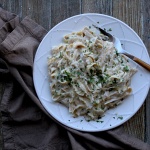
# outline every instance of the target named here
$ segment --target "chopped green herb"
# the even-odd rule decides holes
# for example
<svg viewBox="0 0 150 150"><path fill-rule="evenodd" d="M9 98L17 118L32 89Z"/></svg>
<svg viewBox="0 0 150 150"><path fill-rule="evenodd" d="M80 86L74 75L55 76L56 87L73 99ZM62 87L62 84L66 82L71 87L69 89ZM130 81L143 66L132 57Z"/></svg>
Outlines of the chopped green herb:
<svg viewBox="0 0 150 150"><path fill-rule="evenodd" d="M81 72L78 71L76 72L78 76L81 75Z"/></svg>
<svg viewBox="0 0 150 150"><path fill-rule="evenodd" d="M59 57L60 58L64 57L63 56L61 51Z"/></svg>
<svg viewBox="0 0 150 150"><path fill-rule="evenodd" d="M109 27L108 31L112 31L111 27L110 29Z"/></svg>
<svg viewBox="0 0 150 150"><path fill-rule="evenodd" d="M123 66L124 64L123 63L123 59L121 57L121 62Z"/></svg>
<svg viewBox="0 0 150 150"><path fill-rule="evenodd" d="M95 121L98 122L103 123L104 121L99 120Z"/></svg>
<svg viewBox="0 0 150 150"><path fill-rule="evenodd" d="M118 57L119 54L117 50L116 49L116 54Z"/></svg>
<svg viewBox="0 0 150 150"><path fill-rule="evenodd" d="M104 31L106 31L106 28L104 28Z"/></svg>
<svg viewBox="0 0 150 150"><path fill-rule="evenodd" d="M120 116L116 119L118 119L122 120L123 118L124 117Z"/></svg>
<svg viewBox="0 0 150 150"><path fill-rule="evenodd" d="M128 66L126 66L122 69L126 72L130 71L129 70Z"/></svg>
<svg viewBox="0 0 150 150"><path fill-rule="evenodd" d="M98 76L99 82L102 82L103 80L103 76L101 75Z"/></svg>
<svg viewBox="0 0 150 150"><path fill-rule="evenodd" d="M96 104L96 101L93 101L92 104ZM95 109L96 109L96 108L95 107Z"/></svg>
<svg viewBox="0 0 150 150"><path fill-rule="evenodd" d="M94 82L94 78L90 78L88 81L88 83L93 83Z"/></svg>
<svg viewBox="0 0 150 150"><path fill-rule="evenodd" d="M64 80L65 80L69 82L69 84L70 84L72 80L71 75L69 72L65 71L63 72L65 73Z"/></svg>

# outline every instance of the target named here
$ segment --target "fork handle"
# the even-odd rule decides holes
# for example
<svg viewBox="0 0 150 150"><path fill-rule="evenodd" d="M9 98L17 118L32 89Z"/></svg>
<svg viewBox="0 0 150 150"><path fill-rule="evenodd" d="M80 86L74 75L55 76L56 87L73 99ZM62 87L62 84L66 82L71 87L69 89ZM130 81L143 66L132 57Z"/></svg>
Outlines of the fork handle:
<svg viewBox="0 0 150 150"><path fill-rule="evenodd" d="M133 60L140 65L146 69L150 71L150 65L140 59L136 57L133 57Z"/></svg>

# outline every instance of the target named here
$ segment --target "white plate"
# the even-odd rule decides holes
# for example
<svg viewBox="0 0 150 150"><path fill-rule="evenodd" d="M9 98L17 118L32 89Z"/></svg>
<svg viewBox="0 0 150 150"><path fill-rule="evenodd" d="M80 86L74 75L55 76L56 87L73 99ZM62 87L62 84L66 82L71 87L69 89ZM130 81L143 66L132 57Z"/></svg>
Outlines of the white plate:
<svg viewBox="0 0 150 150"><path fill-rule="evenodd" d="M137 65L133 63L133 65L139 70L133 77L131 82L131 86L133 90L132 94L124 100L122 104L115 108L108 110L103 118L101 118L101 122L97 122L93 121L87 122L83 117L73 118L66 107L60 104L53 102L50 92L49 85L49 81L47 67L47 58L50 54L52 47L62 43L62 39L64 35L70 33L74 31L78 31L86 26L92 26L92 24L98 24L99 26L108 30L111 28L112 29L111 33L120 39L122 43L124 48L132 54L148 63L150 62L149 58L148 53L142 41L136 33L127 25L121 21L115 18L106 15L98 14L83 14L74 16L63 21L50 30L44 38L39 46L35 56L34 65L34 70L33 75L35 88L40 101L47 111L52 116L61 123L67 126L78 130L91 132L102 131L110 129L118 126L122 124L133 116L139 109L143 103L147 95L149 88L150 79L149 72Z"/></svg>

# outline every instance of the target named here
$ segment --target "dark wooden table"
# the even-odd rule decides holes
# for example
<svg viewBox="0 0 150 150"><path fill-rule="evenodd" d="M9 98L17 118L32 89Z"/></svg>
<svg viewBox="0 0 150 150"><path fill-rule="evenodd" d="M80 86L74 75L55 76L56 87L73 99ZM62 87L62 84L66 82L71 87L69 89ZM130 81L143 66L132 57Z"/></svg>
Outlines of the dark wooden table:
<svg viewBox="0 0 150 150"><path fill-rule="evenodd" d="M22 20L26 16L28 16L42 26L48 30L49 30L58 23L63 20L74 15L85 13L97 13L106 14L117 18L123 21L136 31L143 41L147 48L150 54L150 0L0 0L0 6L9 11L19 15ZM130 134L150 144L150 93L148 95L145 102L137 113L128 121L123 125L126 131ZM5 88L4 83L0 83L0 99ZM0 145L2 145L2 135L0 135Z"/></svg>

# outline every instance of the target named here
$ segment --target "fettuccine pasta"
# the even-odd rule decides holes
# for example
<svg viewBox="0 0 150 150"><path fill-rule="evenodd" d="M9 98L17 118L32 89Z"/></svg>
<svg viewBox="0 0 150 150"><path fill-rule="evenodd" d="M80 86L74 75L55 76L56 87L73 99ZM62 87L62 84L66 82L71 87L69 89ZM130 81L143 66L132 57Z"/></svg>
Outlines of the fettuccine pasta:
<svg viewBox="0 0 150 150"><path fill-rule="evenodd" d="M64 43L61 44L53 48L51 57L48 58L48 68L50 79L50 87L53 100L63 104L69 108L69 112L74 116L72 117L84 116L86 120L96 120L103 116L104 112L110 108L114 107L121 103L125 97L131 94L132 90L130 86L131 77L136 71L136 69L132 68L129 63L127 58L123 55L118 53L114 46L112 42L104 41L101 35L95 33L86 26L84 29L78 32L74 32L70 34L64 36Z"/></svg>

